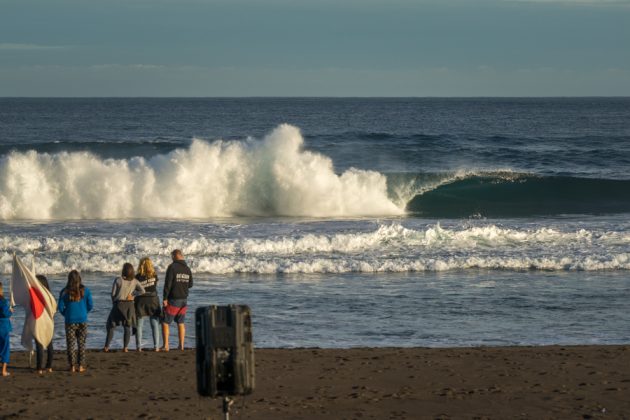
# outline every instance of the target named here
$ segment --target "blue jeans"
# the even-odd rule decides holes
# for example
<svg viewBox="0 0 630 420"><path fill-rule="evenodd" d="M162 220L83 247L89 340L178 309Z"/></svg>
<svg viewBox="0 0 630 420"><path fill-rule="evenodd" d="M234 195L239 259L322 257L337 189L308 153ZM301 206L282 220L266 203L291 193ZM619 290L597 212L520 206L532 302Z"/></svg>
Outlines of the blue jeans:
<svg viewBox="0 0 630 420"><path fill-rule="evenodd" d="M141 317L137 319L136 344L136 348L142 348L143 325L145 318L149 318L153 337L154 348L159 348L159 336L160 332L159 323L159 317L155 317L151 316L152 317Z"/></svg>

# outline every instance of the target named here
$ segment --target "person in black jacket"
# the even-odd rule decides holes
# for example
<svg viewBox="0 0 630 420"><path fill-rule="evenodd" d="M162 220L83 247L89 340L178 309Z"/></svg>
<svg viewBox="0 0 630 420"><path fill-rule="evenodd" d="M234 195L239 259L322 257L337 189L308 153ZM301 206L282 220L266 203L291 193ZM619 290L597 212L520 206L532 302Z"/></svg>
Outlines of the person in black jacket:
<svg viewBox="0 0 630 420"><path fill-rule="evenodd" d="M163 319L162 323L163 341L163 351L169 351L169 324L174 321L178 324L179 349L184 351L185 327L184 322L187 309L187 301L189 289L193 287L193 279L191 271L185 261L181 250L176 249L171 252L173 262L168 266L165 277L163 296Z"/></svg>

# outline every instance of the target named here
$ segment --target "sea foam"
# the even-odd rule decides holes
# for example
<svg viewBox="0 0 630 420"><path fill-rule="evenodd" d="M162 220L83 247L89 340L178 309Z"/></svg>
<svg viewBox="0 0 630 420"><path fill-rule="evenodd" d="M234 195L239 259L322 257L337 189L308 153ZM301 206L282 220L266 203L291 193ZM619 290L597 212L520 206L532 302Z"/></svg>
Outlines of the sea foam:
<svg viewBox="0 0 630 420"><path fill-rule="evenodd" d="M126 237L115 236L57 235L35 238L29 235L0 235L0 270L6 273L11 271L11 255L14 250L28 259L35 254L35 264L39 272L49 274L66 272L73 267L86 272L117 272L125 261L137 262L142 256L151 256L161 273L170 262L169 251L178 247L182 248L195 272L212 274L253 273L265 274L280 273L404 272L479 269L504 270L586 270L630 270L630 232L581 230L563 231L550 227L542 227L535 229L517 229L488 224L476 226L463 225L446 228L439 224L427 225L422 228L408 228L399 223L378 224L373 230L322 233L292 232L257 238L242 230L226 236L189 231L180 235L168 234L159 238L142 235Z"/></svg>

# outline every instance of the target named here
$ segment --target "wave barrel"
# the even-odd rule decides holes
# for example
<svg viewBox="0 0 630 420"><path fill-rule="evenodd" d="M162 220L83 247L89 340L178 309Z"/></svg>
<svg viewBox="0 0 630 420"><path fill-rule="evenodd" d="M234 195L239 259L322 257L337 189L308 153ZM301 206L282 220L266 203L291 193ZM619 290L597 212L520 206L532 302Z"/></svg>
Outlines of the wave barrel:
<svg viewBox="0 0 630 420"><path fill-rule="evenodd" d="M483 176L474 176L449 183L415 197L407 205L407 211L424 217L449 218L463 218L472 216L495 217L524 217L546 215L577 214L609 214L630 212L630 180L580 178L557 176L548 177L526 175L510 178Z"/></svg>

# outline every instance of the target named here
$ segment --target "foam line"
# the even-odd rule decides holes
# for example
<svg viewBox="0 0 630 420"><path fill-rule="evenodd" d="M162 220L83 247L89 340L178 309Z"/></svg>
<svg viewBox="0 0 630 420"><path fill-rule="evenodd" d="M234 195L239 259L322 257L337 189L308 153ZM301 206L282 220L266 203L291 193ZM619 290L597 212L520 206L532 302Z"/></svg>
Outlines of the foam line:
<svg viewBox="0 0 630 420"><path fill-rule="evenodd" d="M463 269L554 270L630 270L630 233L622 231L598 231L582 229L574 231L563 231L547 227L532 229L510 229L491 224L478 226L464 226L444 228L437 224L415 229L407 228L398 223L380 225L371 231L319 234L305 233L281 235L266 238L242 236L218 237L214 235L202 236L195 232L163 238L144 236L123 237L53 236L42 238L20 235L0 235L0 272L9 273L11 269L11 256L13 249L28 259L35 253L38 270L45 274L64 273L73 268L89 272L118 272L123 263L128 261L137 262L142 256L150 256L162 272L170 262L169 250L182 245L196 272L216 274L237 273L314 273L438 271Z"/></svg>

